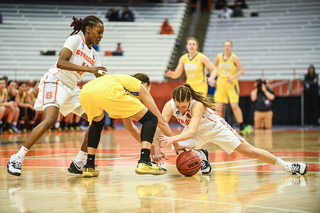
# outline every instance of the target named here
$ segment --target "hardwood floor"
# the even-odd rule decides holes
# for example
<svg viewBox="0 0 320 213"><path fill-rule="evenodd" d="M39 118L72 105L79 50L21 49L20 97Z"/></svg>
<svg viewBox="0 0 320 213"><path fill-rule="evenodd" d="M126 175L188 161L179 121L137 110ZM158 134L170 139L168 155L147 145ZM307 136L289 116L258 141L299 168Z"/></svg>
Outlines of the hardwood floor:
<svg viewBox="0 0 320 213"><path fill-rule="evenodd" d="M206 144L205 148L209 151L209 160L212 167L211 175L203 175L199 173L191 177L184 177L176 169L175 165L176 155L166 146L163 150L169 159L164 166L168 170L167 174L158 176L148 175L137 175L134 171L139 158L140 144L133 139L125 129L103 131L96 160L100 173L99 177L93 178L85 178L68 172L67 168L78 152L85 132L77 132L47 133L28 153L22 165L22 175L18 177L7 174L6 165L11 155L17 152L29 134L5 135L0 135L0 212L95 212L204 212L320 212L320 130L278 129L268 131L256 131L246 136L247 141L257 147L265 149L284 160L292 162L306 162L308 166L308 173L302 176L292 175L275 166L265 164L259 161L247 158L237 153L227 154L215 144L211 143Z"/></svg>

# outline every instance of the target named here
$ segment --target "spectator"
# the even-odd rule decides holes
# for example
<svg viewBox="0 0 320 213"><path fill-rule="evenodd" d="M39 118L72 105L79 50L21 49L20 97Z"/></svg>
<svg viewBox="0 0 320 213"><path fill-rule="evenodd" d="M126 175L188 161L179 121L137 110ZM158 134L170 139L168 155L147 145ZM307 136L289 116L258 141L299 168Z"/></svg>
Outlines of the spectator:
<svg viewBox="0 0 320 213"><path fill-rule="evenodd" d="M238 5L238 7L243 8L248 8L247 4L246 4L245 0L235 0L234 4L236 8Z"/></svg>
<svg viewBox="0 0 320 213"><path fill-rule="evenodd" d="M19 98L17 90L17 85L15 81L9 80L7 85L8 99L8 103L13 107L15 112L12 122L10 126L14 133L20 133L19 129L17 128L17 124L20 113L20 110L18 106L19 100Z"/></svg>
<svg viewBox="0 0 320 213"><path fill-rule="evenodd" d="M5 131L13 132L13 131L10 127L15 113L13 105L7 102L8 96L6 88L5 90L6 85L6 81L5 78L0 78L0 127L0 133L4 133L2 132ZM6 118L6 123L5 120L5 116Z"/></svg>
<svg viewBox="0 0 320 213"><path fill-rule="evenodd" d="M124 21L133 22L134 20L134 15L131 10L129 10L127 6L123 6L123 10L122 12L121 19L119 20Z"/></svg>
<svg viewBox="0 0 320 213"><path fill-rule="evenodd" d="M30 99L29 101L32 106L34 106L36 100L39 92L39 87L38 87L40 83L40 79L36 79L33 83L33 87L28 90L29 95ZM30 128L31 130L39 123L44 120L44 111L39 111L34 110L32 113L31 118L29 118L30 122Z"/></svg>
<svg viewBox="0 0 320 213"><path fill-rule="evenodd" d="M168 22L168 19L165 19L161 27L160 35L161 34L174 34L174 31L172 27Z"/></svg>
<svg viewBox="0 0 320 213"><path fill-rule="evenodd" d="M119 16L118 11L117 11L113 8L111 8L106 14L105 18L106 18L110 21L119 21Z"/></svg>
<svg viewBox="0 0 320 213"><path fill-rule="evenodd" d="M1 13L0 11L0 24L2 24L3 18L2 14Z"/></svg>
<svg viewBox="0 0 320 213"><path fill-rule="evenodd" d="M216 0L215 3L215 9L222 9L225 7L223 6L227 4L226 0Z"/></svg>
<svg viewBox="0 0 320 213"><path fill-rule="evenodd" d="M251 99L254 103L255 101L254 119L254 123L255 129L263 129L261 128L267 129L271 129L272 127L272 119L273 115L272 106L272 102L275 98L275 97L274 93L270 87L270 79L262 80L261 79L256 82L255 81L254 87L255 87L251 92ZM264 122L264 126L262 124L262 120Z"/></svg>
<svg viewBox="0 0 320 213"><path fill-rule="evenodd" d="M121 43L119 43L118 42L116 51L112 52L112 55L115 56L123 56L123 51L121 45Z"/></svg>
<svg viewBox="0 0 320 213"><path fill-rule="evenodd" d="M20 129L22 132L26 133L27 131L27 127L29 127L29 124L26 124L26 121L30 122L30 120L32 117L32 112L34 111L33 106L30 102L31 102L29 94L27 91L27 87L26 82L20 82L18 88L18 95L17 93L18 99L18 105L20 112L18 120L19 121ZM26 119L26 112L28 116L28 119Z"/></svg>
<svg viewBox="0 0 320 213"><path fill-rule="evenodd" d="M225 4L223 9L221 9L219 16L221 18L230 18L232 16L233 12L233 10L229 8L227 4Z"/></svg>
<svg viewBox="0 0 320 213"><path fill-rule="evenodd" d="M303 83L304 89L304 106L305 124L310 125L315 125L317 124L318 114L318 109L319 111L318 104L318 92L319 88L318 83L318 75L315 71L315 67L311 64L308 69L308 73L305 75Z"/></svg>
<svg viewBox="0 0 320 213"><path fill-rule="evenodd" d="M237 5L234 9L232 16L233 17L243 17L243 14L242 9L238 6Z"/></svg>

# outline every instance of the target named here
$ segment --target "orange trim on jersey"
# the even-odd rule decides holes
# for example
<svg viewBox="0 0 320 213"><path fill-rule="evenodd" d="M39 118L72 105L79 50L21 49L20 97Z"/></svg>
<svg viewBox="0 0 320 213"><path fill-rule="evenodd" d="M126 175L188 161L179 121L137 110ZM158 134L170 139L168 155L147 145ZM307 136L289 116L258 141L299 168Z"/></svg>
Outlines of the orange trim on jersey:
<svg viewBox="0 0 320 213"><path fill-rule="evenodd" d="M242 142L246 141L241 139L241 138L236 132L232 131L231 127L227 125L223 122L220 122L227 127L241 142Z"/></svg>
<svg viewBox="0 0 320 213"><path fill-rule="evenodd" d="M55 97L53 103L55 103L56 99L58 86L58 83L59 79L58 81L57 79L56 84Z"/></svg>
<svg viewBox="0 0 320 213"><path fill-rule="evenodd" d="M44 106L44 102L45 88L45 80L47 80L48 76L48 75L47 73L46 78L43 82L44 83L43 88L43 96L42 103Z"/></svg>
<svg viewBox="0 0 320 213"><path fill-rule="evenodd" d="M86 45L85 38L84 40L83 36L81 36L82 39L85 45Z"/></svg>
<svg viewBox="0 0 320 213"><path fill-rule="evenodd" d="M217 122L209 118L206 118L209 120L215 123L217 123ZM203 118L204 118L204 117L203 116Z"/></svg>

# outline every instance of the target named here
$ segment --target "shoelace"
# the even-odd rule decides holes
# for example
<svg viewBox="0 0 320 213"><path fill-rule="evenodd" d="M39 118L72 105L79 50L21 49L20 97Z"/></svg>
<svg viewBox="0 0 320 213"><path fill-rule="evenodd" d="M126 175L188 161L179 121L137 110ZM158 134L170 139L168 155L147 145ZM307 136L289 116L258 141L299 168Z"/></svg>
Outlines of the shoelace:
<svg viewBox="0 0 320 213"><path fill-rule="evenodd" d="M291 169L292 172L296 172L300 173L300 165L298 164L292 164Z"/></svg>
<svg viewBox="0 0 320 213"><path fill-rule="evenodd" d="M15 159L12 163L14 168L19 169L21 169L21 162L20 162L16 160Z"/></svg>
<svg viewBox="0 0 320 213"><path fill-rule="evenodd" d="M206 167L206 163L203 159L201 162L201 169L205 169L207 166Z"/></svg>

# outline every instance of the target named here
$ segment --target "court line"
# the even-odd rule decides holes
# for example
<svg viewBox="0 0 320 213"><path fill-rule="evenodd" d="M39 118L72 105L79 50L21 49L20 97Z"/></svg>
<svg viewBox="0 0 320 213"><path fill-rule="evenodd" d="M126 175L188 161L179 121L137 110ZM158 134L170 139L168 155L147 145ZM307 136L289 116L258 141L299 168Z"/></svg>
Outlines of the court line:
<svg viewBox="0 0 320 213"><path fill-rule="evenodd" d="M191 202L206 203L219 204L235 206L241 206L258 208L262 209L266 209L282 211L289 212L310 213L313 213L311 212L296 210L273 207L261 206L257 205L237 204L229 203L225 202L209 201L198 200L188 199L169 197L144 196L132 195L119 195L115 194L97 193L86 193L66 192L46 191L35 191L21 190L20 193L26 193L24 192L31 193L35 193L56 194L65 194L86 195L103 196L118 197L139 198L139 197L148 198L152 198L166 200L186 201ZM5 190L0 190L0 191L4 192L8 192Z"/></svg>

